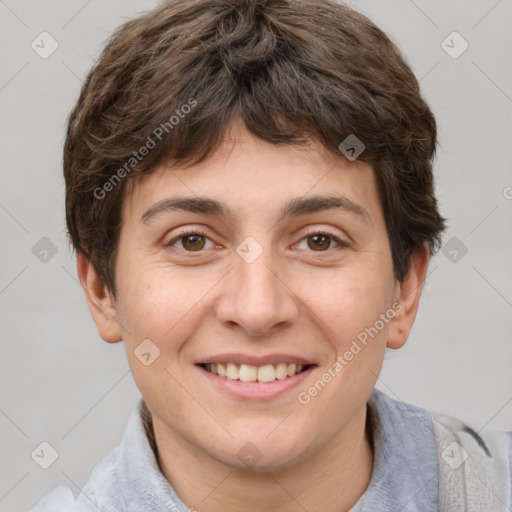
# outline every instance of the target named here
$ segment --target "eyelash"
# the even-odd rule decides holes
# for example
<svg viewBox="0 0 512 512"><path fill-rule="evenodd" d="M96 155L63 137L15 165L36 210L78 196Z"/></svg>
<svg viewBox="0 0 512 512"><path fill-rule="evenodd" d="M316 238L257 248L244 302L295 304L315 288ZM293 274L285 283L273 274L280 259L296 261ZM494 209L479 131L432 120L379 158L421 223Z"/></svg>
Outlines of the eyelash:
<svg viewBox="0 0 512 512"><path fill-rule="evenodd" d="M174 251L181 250L176 248L172 246L179 240L188 236L195 235L199 235L204 237L209 238L203 230L195 228L197 229L191 229L185 230L179 234L167 243L165 245L166 248L169 248ZM204 251L186 251L184 252L192 253L197 252L199 253Z"/></svg>
<svg viewBox="0 0 512 512"><path fill-rule="evenodd" d="M337 248L348 248L349 244L340 239L339 237L332 233L328 231L323 231L313 230L304 234L300 241L300 242L306 238L316 235L323 235L327 236L337 243L338 245L336 248L325 251L311 251L314 252L319 252L319 253L331 251Z"/></svg>
<svg viewBox="0 0 512 512"><path fill-rule="evenodd" d="M172 247L177 241L188 236L195 235L199 235L209 239L208 235L202 230L198 228L185 230L168 242L165 246L173 251L183 251L189 253L193 253L195 252L200 253L204 252L203 250L197 251L188 251ZM328 231L323 231L313 230L304 234L299 243L305 239L315 235L326 235L339 245L333 249L329 249L325 251L310 251L321 253L330 252L336 249L349 248L351 244L348 244L332 233Z"/></svg>

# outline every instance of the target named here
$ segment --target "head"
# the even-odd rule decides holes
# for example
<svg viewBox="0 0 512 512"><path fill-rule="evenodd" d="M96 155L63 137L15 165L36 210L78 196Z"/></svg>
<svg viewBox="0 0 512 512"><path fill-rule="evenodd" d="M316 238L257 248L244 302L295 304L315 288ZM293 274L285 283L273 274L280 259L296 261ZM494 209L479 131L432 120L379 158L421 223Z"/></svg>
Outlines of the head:
<svg viewBox="0 0 512 512"><path fill-rule="evenodd" d="M377 379L386 348L400 348L406 341L415 318L430 255L439 248L445 219L438 212L431 169L436 145L436 123L414 76L397 47L370 20L347 7L328 0L174 0L124 25L114 34L88 76L69 121L64 153L67 228L78 258L78 271L97 330L106 342L124 341L133 376L152 414L156 430L168 432L198 452L230 465L244 465L237 451L250 440L263 455L259 468L290 464L323 448L358 417ZM218 374L229 362L234 373L242 363L250 379L255 367L286 365L301 364L304 371L292 377L274 376L281 386L262 384L259 395ZM291 416L271 435L267 434L291 411Z"/></svg>

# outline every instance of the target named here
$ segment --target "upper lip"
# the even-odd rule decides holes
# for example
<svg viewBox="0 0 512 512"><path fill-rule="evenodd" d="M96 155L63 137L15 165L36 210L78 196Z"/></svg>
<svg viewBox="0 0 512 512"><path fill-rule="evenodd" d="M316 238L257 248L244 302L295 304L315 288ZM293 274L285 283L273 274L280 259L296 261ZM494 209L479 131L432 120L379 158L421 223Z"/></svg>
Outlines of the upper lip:
<svg viewBox="0 0 512 512"><path fill-rule="evenodd" d="M232 353L228 354L221 354L207 357L197 362L196 364L213 364L218 363L222 364L233 363L238 365L245 364L245 365L260 366L283 363L308 365L315 364L311 361L295 355L281 354L271 354L256 356L238 353Z"/></svg>

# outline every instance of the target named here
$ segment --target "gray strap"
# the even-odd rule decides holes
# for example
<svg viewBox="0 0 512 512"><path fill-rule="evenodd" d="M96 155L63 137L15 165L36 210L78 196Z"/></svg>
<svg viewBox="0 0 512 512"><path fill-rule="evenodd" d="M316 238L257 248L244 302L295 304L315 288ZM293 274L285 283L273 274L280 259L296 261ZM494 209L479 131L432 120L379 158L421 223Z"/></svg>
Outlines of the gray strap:
<svg viewBox="0 0 512 512"><path fill-rule="evenodd" d="M439 476L439 512L481 512L485 510L496 512L510 512L509 504L511 479L508 458L508 448L512 437L505 432L496 431L479 434L460 421L440 414L432 414L433 430L437 453Z"/></svg>

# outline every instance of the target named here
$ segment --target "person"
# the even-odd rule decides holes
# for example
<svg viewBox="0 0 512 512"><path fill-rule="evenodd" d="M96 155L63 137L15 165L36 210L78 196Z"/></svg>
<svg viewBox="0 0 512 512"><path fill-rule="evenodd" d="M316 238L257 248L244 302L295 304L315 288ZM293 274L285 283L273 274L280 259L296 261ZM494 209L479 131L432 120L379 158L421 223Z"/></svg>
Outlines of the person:
<svg viewBox="0 0 512 512"><path fill-rule="evenodd" d="M395 400L375 388L386 350L404 346L416 316L430 256L439 248L447 220L439 214L431 169L437 141L436 122L415 77L397 46L371 21L348 6L328 0L171 0L118 28L89 74L68 123L64 152L67 228L77 255L78 275L100 336L108 343L124 342L132 374L142 396L131 415L121 443L97 464L77 500L65 485L54 488L31 511L280 511L511 511L512 432L478 431L461 421Z"/></svg>

